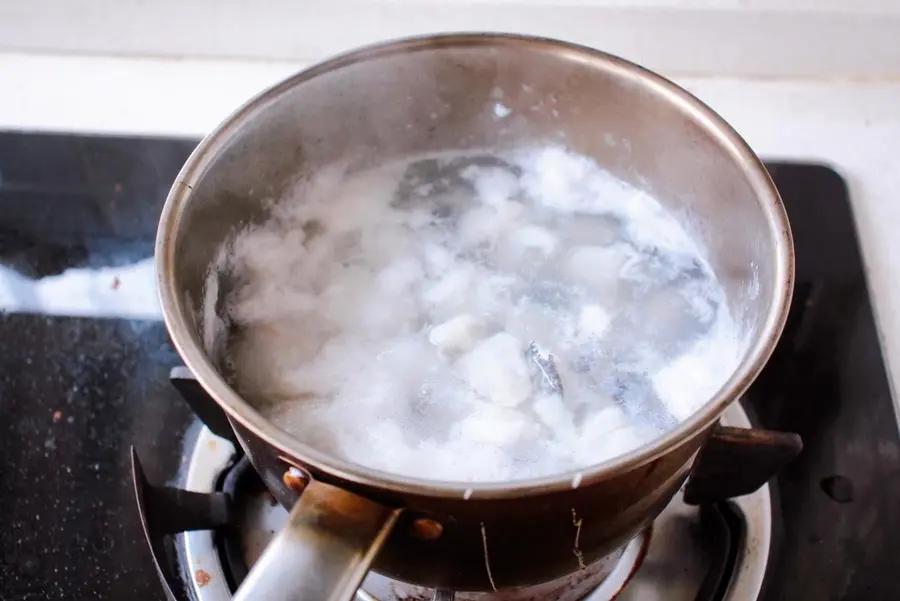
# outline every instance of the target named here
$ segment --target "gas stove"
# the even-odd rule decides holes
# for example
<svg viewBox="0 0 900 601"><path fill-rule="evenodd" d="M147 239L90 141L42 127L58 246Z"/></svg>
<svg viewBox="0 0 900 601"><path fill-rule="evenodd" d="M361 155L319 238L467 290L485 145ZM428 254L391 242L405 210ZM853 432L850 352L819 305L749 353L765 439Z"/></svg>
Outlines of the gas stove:
<svg viewBox="0 0 900 601"><path fill-rule="evenodd" d="M372 571L365 580L356 601L425 601L454 598L460 601L506 601L552 599L559 601L636 601L655 599L673 601L757 599L763 585L772 539L772 506L768 485L759 490L728 503L717 503L698 507L686 504L679 494L650 528L633 539L614 558L591 565L564 578L532 587L496 593L453 593L431 590L394 581ZM151 541L162 529L152 527L164 516L179 515L179 519L210 523L221 517L220 529L198 529L182 534L174 546L174 561L169 562L162 552L157 557L170 599L196 599L202 601L227 601L270 539L284 524L288 514L267 492L245 457L240 459L232 442L203 427L196 434L177 484L180 489L204 494L207 502L198 508L196 496L186 499L163 493L149 484L136 456L136 479L144 501L142 505ZM723 417L724 424L745 427L752 425L741 407L735 405ZM230 512L223 516L215 502L228 497ZM186 587L190 594L180 595L178 588ZM176 371L175 379L184 377Z"/></svg>
<svg viewBox="0 0 900 601"><path fill-rule="evenodd" d="M170 183L197 141L56 135L0 132L0 366L0 529L0 600L81 598L211 600L227 599L286 515L267 494L215 415L196 417L190 398L199 391L169 342L156 305L151 257L157 218ZM900 582L893 573L900 546L900 431L888 388L845 185L838 174L824 166L771 162L767 165L785 201L794 231L797 257L797 283L789 320L779 347L754 387L726 414L726 422L796 432L804 438L805 450L767 486L732 501L694 506L677 497L654 524L606 563L533 588L478 597L484 601L496 599L745 600L900 599ZM422 590L371 573L357 595L360 600L472 599L472 595Z"/></svg>

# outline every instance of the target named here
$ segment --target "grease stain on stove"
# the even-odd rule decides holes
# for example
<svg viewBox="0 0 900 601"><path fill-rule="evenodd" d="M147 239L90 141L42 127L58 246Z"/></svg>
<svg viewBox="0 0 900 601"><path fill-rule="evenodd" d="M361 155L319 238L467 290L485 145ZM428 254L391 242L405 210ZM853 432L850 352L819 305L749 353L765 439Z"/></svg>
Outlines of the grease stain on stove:
<svg viewBox="0 0 900 601"><path fill-rule="evenodd" d="M202 569L197 569L194 575L195 581L198 587L202 588L208 585L212 579L208 572Z"/></svg>

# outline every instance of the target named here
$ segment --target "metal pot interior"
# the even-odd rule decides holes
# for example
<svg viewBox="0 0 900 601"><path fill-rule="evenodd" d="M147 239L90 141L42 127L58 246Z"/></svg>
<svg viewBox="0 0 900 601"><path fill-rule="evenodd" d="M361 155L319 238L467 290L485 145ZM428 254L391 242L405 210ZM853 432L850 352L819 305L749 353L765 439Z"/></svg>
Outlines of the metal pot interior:
<svg viewBox="0 0 900 601"><path fill-rule="evenodd" d="M240 227L265 219L269 201L325 167L339 162L360 169L432 152L514 148L553 140L592 158L617 177L657 197L708 250L708 261L725 290L728 304L748 344L741 365L722 390L685 428L697 429L725 407L754 377L775 345L789 300L791 271L790 235L781 203L763 167L734 131L701 103L672 84L632 64L604 54L556 42L508 36L464 35L409 40L365 49L312 68L262 94L232 116L196 150L172 191L161 222L157 247L161 297L167 324L188 365L232 416L282 442L287 441L237 398L218 373L217 357L206 357L203 341L214 333L205 330L200 308L204 302L204 282L221 244ZM498 120L498 102L510 115ZM221 282L219 296L227 292L227 281Z"/></svg>

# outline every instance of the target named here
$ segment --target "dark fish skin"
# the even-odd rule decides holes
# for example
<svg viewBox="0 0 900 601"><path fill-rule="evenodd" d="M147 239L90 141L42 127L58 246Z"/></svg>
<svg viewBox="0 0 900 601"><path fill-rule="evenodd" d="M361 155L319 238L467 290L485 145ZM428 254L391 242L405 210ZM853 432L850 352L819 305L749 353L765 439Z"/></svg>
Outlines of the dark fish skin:
<svg viewBox="0 0 900 601"><path fill-rule="evenodd" d="M552 354L545 357L542 354L536 343L533 341L529 343L528 354L531 361L537 368L540 375L541 388L549 392L563 396L564 392L563 384L555 365Z"/></svg>

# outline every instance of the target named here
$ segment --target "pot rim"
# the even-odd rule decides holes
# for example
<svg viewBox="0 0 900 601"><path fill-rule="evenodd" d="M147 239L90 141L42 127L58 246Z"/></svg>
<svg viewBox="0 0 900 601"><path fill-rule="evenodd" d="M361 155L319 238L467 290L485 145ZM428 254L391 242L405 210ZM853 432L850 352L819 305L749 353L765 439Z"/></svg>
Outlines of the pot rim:
<svg viewBox="0 0 900 601"><path fill-rule="evenodd" d="M707 430L730 403L740 397L761 371L773 351L787 319L793 289L794 253L789 223L781 198L761 160L731 126L707 105L675 83L636 64L602 51L554 39L506 33L446 33L398 39L370 45L334 57L293 75L250 99L203 139L190 156L170 189L160 219L155 248L158 291L164 322L182 359L213 400L235 421L286 456L299 458L301 462L341 480L397 493L446 498L499 499L545 494L589 485L644 465ZM401 476L344 461L309 446L269 422L227 384L209 360L187 317L188 311L173 278L177 250L175 236L195 184L221 149L225 147L248 118L262 111L282 93L319 75L373 58L447 46L454 47L536 47L588 63L642 87L678 108L713 137L734 162L742 167L767 219L775 243L773 297L760 333L731 377L701 408L669 432L629 452L597 464L553 476L508 482L437 481Z"/></svg>

